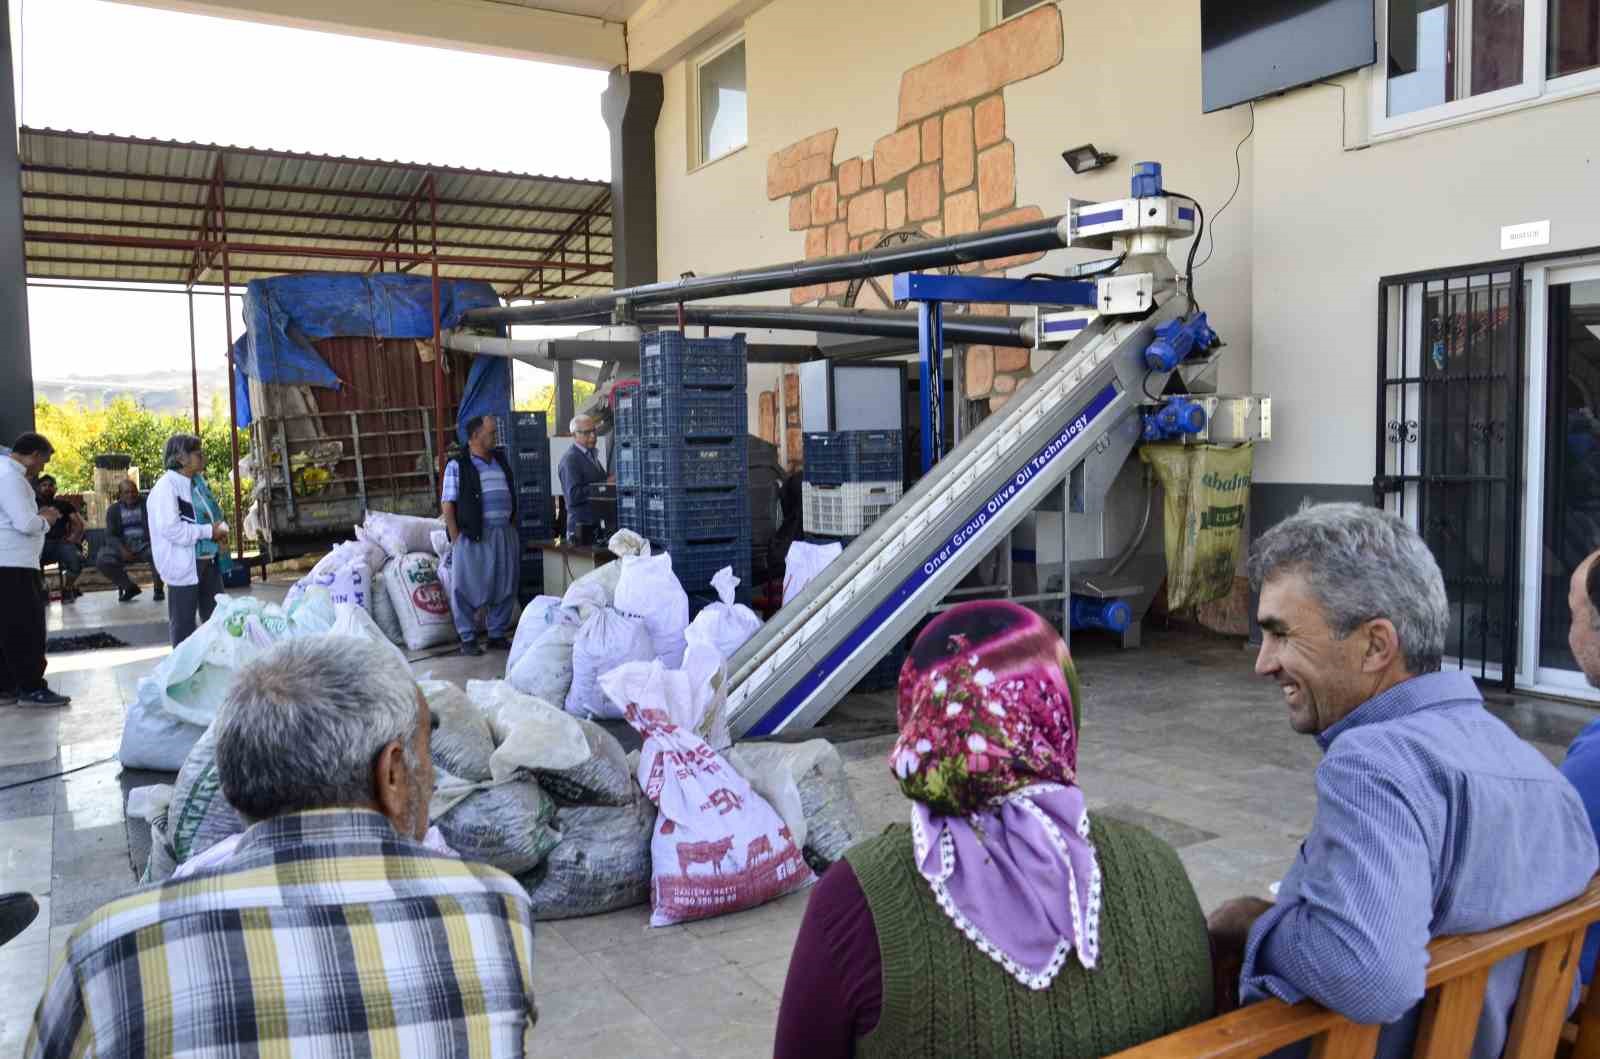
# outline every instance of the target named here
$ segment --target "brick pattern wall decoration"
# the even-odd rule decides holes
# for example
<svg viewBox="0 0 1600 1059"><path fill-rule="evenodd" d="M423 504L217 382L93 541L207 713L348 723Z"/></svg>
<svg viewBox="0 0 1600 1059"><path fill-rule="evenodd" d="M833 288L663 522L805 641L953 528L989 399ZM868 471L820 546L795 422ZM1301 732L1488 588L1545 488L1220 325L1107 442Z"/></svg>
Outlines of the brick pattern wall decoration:
<svg viewBox="0 0 1600 1059"><path fill-rule="evenodd" d="M919 231L931 237L971 233L1044 219L1039 205L1018 206L1014 143L1006 138L1004 87L1054 68L1064 56L1059 8L1048 3L904 73L900 83L898 128L876 140L871 156L833 162L838 129L816 133L773 154L768 161L767 192L770 200L789 198L789 229L802 234L804 257L810 259L875 247L891 231ZM1029 372L1028 351L982 347L966 348L966 397L987 402L991 411L1002 406ZM848 283L795 288L790 294L794 304L842 304ZM965 273L997 273L1041 259L1038 253L962 266ZM973 311L1006 316L1009 306L974 306ZM869 285L862 289L866 308L881 300Z"/></svg>

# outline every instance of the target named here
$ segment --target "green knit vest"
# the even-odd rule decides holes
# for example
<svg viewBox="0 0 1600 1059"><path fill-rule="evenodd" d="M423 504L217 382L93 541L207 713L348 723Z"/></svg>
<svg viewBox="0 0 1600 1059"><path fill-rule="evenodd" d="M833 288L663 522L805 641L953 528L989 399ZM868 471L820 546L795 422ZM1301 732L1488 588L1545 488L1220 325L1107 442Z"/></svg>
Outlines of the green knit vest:
<svg viewBox="0 0 1600 1059"><path fill-rule="evenodd" d="M1099 962L1091 972L1071 957L1046 991L1029 990L964 937L937 904L932 889L916 870L909 827L897 824L845 854L867 899L877 933L882 965L882 1013L876 1028L856 1045L859 1059L919 1057L1047 1057L1067 1059L1103 1056L1210 1018L1213 1008L1210 950L1203 912L1176 852L1144 829L1111 819L1092 819L1092 834L1103 878Z"/></svg>

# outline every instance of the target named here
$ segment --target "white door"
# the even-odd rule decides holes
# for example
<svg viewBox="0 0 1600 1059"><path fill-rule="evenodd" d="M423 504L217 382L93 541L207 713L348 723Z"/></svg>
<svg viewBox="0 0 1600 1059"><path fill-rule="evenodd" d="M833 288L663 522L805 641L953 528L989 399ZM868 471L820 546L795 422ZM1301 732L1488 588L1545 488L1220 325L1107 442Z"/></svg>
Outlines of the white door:
<svg viewBox="0 0 1600 1059"><path fill-rule="evenodd" d="M1600 263L1528 268L1529 347L1525 535L1520 687L1568 696L1600 700L1600 693L1588 685L1567 646L1569 580L1578 563L1600 546Z"/></svg>

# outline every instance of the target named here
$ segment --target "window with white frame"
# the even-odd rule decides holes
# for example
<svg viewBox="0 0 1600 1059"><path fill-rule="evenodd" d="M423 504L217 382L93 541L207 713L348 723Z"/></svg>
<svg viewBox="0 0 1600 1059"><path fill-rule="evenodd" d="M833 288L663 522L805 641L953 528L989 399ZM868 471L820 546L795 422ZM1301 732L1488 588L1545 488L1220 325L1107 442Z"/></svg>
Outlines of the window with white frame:
<svg viewBox="0 0 1600 1059"><path fill-rule="evenodd" d="M696 154L694 165L703 165L746 146L748 136L745 41L740 37L726 42L695 62L693 81L693 114L696 131Z"/></svg>
<svg viewBox="0 0 1600 1059"><path fill-rule="evenodd" d="M1373 130L1376 135L1426 125L1545 96L1600 88L1600 0L1388 0L1379 6L1380 63L1374 83Z"/></svg>
<svg viewBox="0 0 1600 1059"><path fill-rule="evenodd" d="M996 21L1003 21L1021 14L1035 7L1039 6L1051 0L996 0Z"/></svg>

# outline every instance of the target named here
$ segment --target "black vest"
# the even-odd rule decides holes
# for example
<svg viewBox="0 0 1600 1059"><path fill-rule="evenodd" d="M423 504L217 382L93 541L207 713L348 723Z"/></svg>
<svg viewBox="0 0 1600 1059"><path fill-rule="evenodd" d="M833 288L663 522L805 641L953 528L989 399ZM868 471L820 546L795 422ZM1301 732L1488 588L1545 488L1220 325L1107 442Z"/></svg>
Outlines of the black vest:
<svg viewBox="0 0 1600 1059"><path fill-rule="evenodd" d="M481 477L473 461L471 451L462 451L455 460L458 470L458 495L456 501L456 522L461 534L476 542L483 538L483 505ZM491 451L492 457L504 473L511 494L512 506L511 520L514 526L516 517L516 483L508 462L502 451L496 449Z"/></svg>

